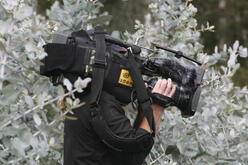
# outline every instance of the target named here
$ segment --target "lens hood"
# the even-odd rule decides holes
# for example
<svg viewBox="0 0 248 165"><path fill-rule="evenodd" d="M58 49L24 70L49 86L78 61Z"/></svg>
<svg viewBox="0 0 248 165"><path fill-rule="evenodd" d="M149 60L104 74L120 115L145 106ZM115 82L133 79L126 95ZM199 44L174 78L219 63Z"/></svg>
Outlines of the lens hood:
<svg viewBox="0 0 248 165"><path fill-rule="evenodd" d="M201 91L202 89L200 85L199 87L197 87L195 91L191 94L189 100L184 102L184 104L186 106L178 107L180 110L183 117L190 117L194 115L197 109L198 104L199 102Z"/></svg>

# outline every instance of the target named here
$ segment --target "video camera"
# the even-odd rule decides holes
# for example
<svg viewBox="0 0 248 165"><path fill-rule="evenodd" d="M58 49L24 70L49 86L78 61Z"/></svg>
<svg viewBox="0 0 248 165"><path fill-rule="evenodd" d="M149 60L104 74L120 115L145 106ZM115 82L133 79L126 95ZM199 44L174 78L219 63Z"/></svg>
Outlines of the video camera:
<svg viewBox="0 0 248 165"><path fill-rule="evenodd" d="M175 106L179 108L183 116L193 116L196 111L200 96L201 90L201 84L204 73L204 69L199 66L186 66L175 60L164 58L158 58L144 57L140 56L142 47L112 37L106 33L105 36L106 51L105 56L107 61L98 61L99 67L104 67L106 70L104 77L103 91L104 90L115 96L117 100L124 104L128 104L135 99L135 89L133 86L133 80L129 73L129 65L127 58L128 51L131 51L134 56L135 60L142 75L145 75L152 78L149 81L143 80L149 84L147 89L152 101L165 107L170 106ZM59 34L53 35L52 43L49 43L43 47L48 54L43 61L44 66L41 66L41 74L52 78L53 83L56 84L61 83L64 77L68 78L72 81L75 81L78 76L84 78L92 76L92 69L96 63L94 63L94 57L96 53L96 44L94 30L79 30L81 31L73 32L69 37ZM171 78L173 82L177 84L177 87L174 96L170 98L164 96L151 93L152 89L156 83L158 77L167 78ZM200 63L183 55L183 53L175 50L157 45L155 45L156 48L171 52L178 58L183 57L200 65ZM156 54L158 51L146 48L144 48Z"/></svg>

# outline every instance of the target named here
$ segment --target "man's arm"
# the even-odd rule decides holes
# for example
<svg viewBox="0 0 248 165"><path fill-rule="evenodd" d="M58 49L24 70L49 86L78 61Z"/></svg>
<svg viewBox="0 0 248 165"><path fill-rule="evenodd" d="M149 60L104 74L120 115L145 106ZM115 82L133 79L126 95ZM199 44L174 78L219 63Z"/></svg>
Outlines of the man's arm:
<svg viewBox="0 0 248 165"><path fill-rule="evenodd" d="M115 160L122 161L122 164L137 165L141 165L144 161L145 158L149 153L154 143L154 138L150 135L151 130L147 121L146 118L142 117L136 128L132 127L129 119L125 115L123 110L119 104L114 98L109 97L105 96L101 101L101 104L103 112L103 116L108 126L112 133L113 138L118 140L117 144L109 143L108 146L114 158L119 158ZM152 92L154 92L165 95L170 97L174 94L175 86L171 87L171 80L159 80L155 86ZM156 127L156 134L157 132L161 116L164 108L158 105L154 104L152 106ZM122 146L122 153L112 147ZM119 162L114 164L121 164Z"/></svg>
<svg viewBox="0 0 248 165"><path fill-rule="evenodd" d="M175 92L176 88L176 86L171 84L173 83L172 82L170 78L168 80L164 79L159 79L154 87L152 91L152 93L157 93L170 97L172 97ZM156 128L155 137L157 134L158 129L160 122L161 116L163 112L164 108L163 107L156 104L152 104L152 106L154 118ZM143 121L142 119L140 126L138 127L147 130L145 131L151 132L151 130L150 128L147 120L146 117L143 117Z"/></svg>
<svg viewBox="0 0 248 165"><path fill-rule="evenodd" d="M104 120L107 125L105 129L107 137L109 136L105 142L109 147L116 151L121 151L127 153L138 153L143 152L142 157L146 156L149 152L154 142L154 140L150 134L151 130L147 121L143 116L141 123L139 125L138 129L133 128L131 125L130 120L126 117L124 112L121 106L114 96L111 95L106 92L102 92L102 95L100 100L101 110ZM172 96L176 87L171 88L171 80L159 80L156 84L152 92L154 92L168 96ZM156 127L156 134L162 113L164 108L158 105L153 104L152 106L153 110ZM103 123L102 127L105 124Z"/></svg>

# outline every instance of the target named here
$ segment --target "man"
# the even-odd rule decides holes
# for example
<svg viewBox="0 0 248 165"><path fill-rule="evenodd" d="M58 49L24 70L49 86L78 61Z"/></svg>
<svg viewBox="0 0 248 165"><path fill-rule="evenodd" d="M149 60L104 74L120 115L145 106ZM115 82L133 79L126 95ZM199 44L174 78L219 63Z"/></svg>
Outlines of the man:
<svg viewBox="0 0 248 165"><path fill-rule="evenodd" d="M147 121L146 117L143 116L141 108L139 111L136 122L136 128L132 127L129 120L125 115L125 113L121 106L120 102L112 95L108 91L103 89L100 100L100 104L103 116L110 130L114 133L116 138L123 139L131 139L132 143L127 143L126 149L120 151L116 148L101 141L92 128L90 121L91 121L89 98L89 91L78 96L82 101L87 103L74 111L81 111L83 118L73 120L65 119L65 125L64 150L64 165L134 165L138 165L142 164L149 153L154 143L154 139L151 134L152 132ZM172 97L176 89L175 85L172 85L171 79L159 79L153 89L151 93L158 93L170 97ZM156 135L164 108L156 104L152 104L152 108L156 127L155 134ZM74 116L72 113L70 116Z"/></svg>
<svg viewBox="0 0 248 165"><path fill-rule="evenodd" d="M79 76L83 78L89 77L93 79L90 87L85 88L83 93L76 93L75 95L81 102L85 102L85 105L73 110L73 112L66 115L73 116L76 120L65 119L64 138L64 165L137 165L142 164L152 148L157 132L160 120L164 107L154 104L151 105L149 95L153 98L153 101L161 105L167 106L169 104L161 104L161 99L166 98L167 100L174 95L176 89L175 85L172 85L171 79L165 80L158 80L152 91L147 93L141 73L143 62L136 59L137 55L141 52L140 48L117 39L111 38L108 36L102 27L98 26L88 31L82 30L72 33L70 38L59 35L53 37L53 42L43 46L48 55L43 61L45 65L41 67L41 74L50 77L55 85L59 84L63 84L63 79L67 77L73 84ZM137 117L132 128L129 120L121 106L130 103L137 94L137 99L140 104ZM160 97L161 95L169 97Z"/></svg>

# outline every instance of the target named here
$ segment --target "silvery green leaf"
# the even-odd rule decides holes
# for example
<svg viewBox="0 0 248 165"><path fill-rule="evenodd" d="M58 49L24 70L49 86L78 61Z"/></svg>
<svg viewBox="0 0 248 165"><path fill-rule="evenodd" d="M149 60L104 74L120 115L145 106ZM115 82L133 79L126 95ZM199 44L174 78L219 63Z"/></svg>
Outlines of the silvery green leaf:
<svg viewBox="0 0 248 165"><path fill-rule="evenodd" d="M197 23L194 17L196 9L190 0L185 1L151 0L150 8L152 19L147 19L144 24L136 20L136 32L132 34L127 32L124 34L128 42L133 43L140 37L139 44L145 47L150 47L152 43L169 46L187 52L188 57L197 55L198 60L209 64L204 76L202 95L196 113L192 118L182 119L179 108L166 108L160 126L159 134L155 142L160 144L155 144L150 157L153 164L166 164L170 165L183 164L187 165L220 164L247 164L247 132L248 120L247 109L248 93L247 88L241 89L235 86L231 78L238 66L236 56L247 57L247 50L235 42L227 52L227 46L224 46L223 51L219 50L214 53L207 55L203 50L203 46L199 41L199 32L196 28ZM14 67L24 66L4 78L4 88L0 92L0 111L4 113L0 118L0 126L8 120L12 123L0 131L0 151L2 146L8 149L8 154L12 161L21 158L25 164L43 163L42 160L46 160L44 164L62 164L62 152L63 136L63 124L60 117L61 112L54 103L45 106L35 112L43 123L37 128L34 113L27 114L18 120L12 121L13 117L26 112L28 99L24 95L29 95L35 105L41 105L64 94L63 88L54 88L47 78L39 77L38 71L40 63L36 61L45 56L42 46L41 37L48 41L51 34L58 30L68 34L75 30L92 28L92 25L88 24L87 20L98 18L96 14L101 6L97 1L75 0L63 0L64 4L57 2L48 13L49 17L46 21L35 13L34 4L31 0L1 0L0 5L0 41L3 46L7 45L5 38L11 37L10 44L7 49L11 50L11 58L15 57L14 61L9 61L4 73L9 74ZM18 144L24 144L24 149L19 151L27 157L20 156L12 143L13 137L19 138ZM68 109L79 107L78 100L67 100ZM161 52L156 56L172 58L169 54ZM82 80L73 85L83 90ZM135 118L137 111L132 110L129 116ZM208 24L202 30L211 30L212 26ZM221 60L219 68L223 68L220 72L215 66ZM0 164L6 160L0 154ZM32 10L23 11L24 7L32 8ZM173 154L173 145L177 154ZM146 57L150 52L144 51ZM224 61L230 60L227 66ZM26 37L31 37L30 39L23 41Z"/></svg>
<svg viewBox="0 0 248 165"><path fill-rule="evenodd" d="M216 164L216 162L215 158L206 154L205 154L198 156L195 161L194 164L195 165L209 165Z"/></svg>
<svg viewBox="0 0 248 165"><path fill-rule="evenodd" d="M0 40L0 51L3 50L1 51L5 51L5 46ZM1 22L0 21L0 23L1 23Z"/></svg>
<svg viewBox="0 0 248 165"><path fill-rule="evenodd" d="M71 120L77 120L79 118L72 116L67 116L66 114L65 118Z"/></svg>
<svg viewBox="0 0 248 165"><path fill-rule="evenodd" d="M26 129L22 131L20 136L20 140L26 144L30 145L34 148L37 148L39 144L37 138L33 136L33 135L29 129Z"/></svg>
<svg viewBox="0 0 248 165"><path fill-rule="evenodd" d="M3 151L1 152L0 153L0 163L5 164L8 162L3 159L4 158L8 157L8 155L11 154L7 151Z"/></svg>
<svg viewBox="0 0 248 165"><path fill-rule="evenodd" d="M14 17L15 18L18 20L20 20L20 21L29 17L33 14L33 8L29 6L21 6L23 7L19 7L17 11L15 12Z"/></svg>
<svg viewBox="0 0 248 165"><path fill-rule="evenodd" d="M66 103L70 105L73 105L73 102L71 98L67 97L66 99Z"/></svg>
<svg viewBox="0 0 248 165"><path fill-rule="evenodd" d="M74 101L69 109L70 110L72 110L80 107L84 105L85 103L86 102L79 103L77 99L75 100L77 100L75 104L75 101Z"/></svg>
<svg viewBox="0 0 248 165"><path fill-rule="evenodd" d="M114 30L111 34L112 37L116 38L120 38L120 32L115 30L115 32Z"/></svg>
<svg viewBox="0 0 248 165"><path fill-rule="evenodd" d="M88 83L91 82L91 78L85 78L83 81L79 76L78 79L75 81L74 86L80 94L82 92L84 91L82 89L87 87Z"/></svg>
<svg viewBox="0 0 248 165"><path fill-rule="evenodd" d="M38 53L38 56L37 56L39 60L40 60L44 59L47 55L47 53L42 51ZM42 63L39 64L42 65Z"/></svg>
<svg viewBox="0 0 248 165"><path fill-rule="evenodd" d="M71 91L72 89L72 85L70 81L68 80L70 79L64 78L63 83L66 87L68 91Z"/></svg>
<svg viewBox="0 0 248 165"><path fill-rule="evenodd" d="M6 87L2 89L1 93L3 94L1 95L0 96L0 105L3 104L1 105L6 105L14 103L17 99L20 93L21 92L14 87L15 86L9 85L7 86Z"/></svg>
<svg viewBox="0 0 248 165"><path fill-rule="evenodd" d="M18 4L19 0L10 0L12 1L8 0L2 0L1 3L2 6L7 10L13 10Z"/></svg>
<svg viewBox="0 0 248 165"><path fill-rule="evenodd" d="M189 9L189 12L196 13L197 12L197 8L196 8L191 4L190 3L188 7L189 7L188 11Z"/></svg>
<svg viewBox="0 0 248 165"><path fill-rule="evenodd" d="M0 25L1 23L0 30L0 34L1 34L3 35L9 31L11 23L10 20L4 21L0 20Z"/></svg>
<svg viewBox="0 0 248 165"><path fill-rule="evenodd" d="M28 42L25 44L25 48L27 52L32 52L37 50L36 46L31 42Z"/></svg>
<svg viewBox="0 0 248 165"><path fill-rule="evenodd" d="M28 146L28 144L26 144L18 138L17 137L12 139L11 138L11 143L14 148L17 152L18 155L21 156L25 156L26 154L25 155L25 150Z"/></svg>
<svg viewBox="0 0 248 165"><path fill-rule="evenodd" d="M50 95L44 91L43 93L42 91L42 93L38 95L37 100L37 101L41 108L44 108L42 106L47 100L51 99L51 95Z"/></svg>
<svg viewBox="0 0 248 165"><path fill-rule="evenodd" d="M75 106L79 104L80 102L80 100L78 98L73 101L73 106Z"/></svg>
<svg viewBox="0 0 248 165"><path fill-rule="evenodd" d="M35 122L38 126L42 123L40 116L36 113L33 113L33 118Z"/></svg>
<svg viewBox="0 0 248 165"><path fill-rule="evenodd" d="M53 136L51 139L50 137L49 144L49 145L53 145L55 142L55 138Z"/></svg>
<svg viewBox="0 0 248 165"><path fill-rule="evenodd" d="M215 46L215 50L214 50L217 55L218 53L218 46Z"/></svg>
<svg viewBox="0 0 248 165"><path fill-rule="evenodd" d="M240 57L246 58L247 56L248 58L247 49L248 48L243 48L241 45L239 48Z"/></svg>
<svg viewBox="0 0 248 165"><path fill-rule="evenodd" d="M26 103L28 104L29 108L32 108L34 104L33 105L33 101L31 97L32 96L30 96L26 94L25 93L24 98Z"/></svg>
<svg viewBox="0 0 248 165"><path fill-rule="evenodd" d="M228 67L230 68L234 66L236 62L237 55L234 53L237 53L233 51L229 48L230 55L227 65L228 63Z"/></svg>
<svg viewBox="0 0 248 165"><path fill-rule="evenodd" d="M197 141L195 141L195 139L191 136L185 136L183 139L178 142L177 146L181 154L186 155L184 156L192 157L196 156L199 152L199 149Z"/></svg>
<svg viewBox="0 0 248 165"><path fill-rule="evenodd" d="M239 45L239 41L236 40L234 44L233 45L233 51L236 52L237 52Z"/></svg>
<svg viewBox="0 0 248 165"><path fill-rule="evenodd" d="M233 129L231 129L230 134L231 137L235 137L235 130Z"/></svg>
<svg viewBox="0 0 248 165"><path fill-rule="evenodd" d="M221 132L220 132L217 137L219 139L217 140L221 140L219 141L225 140L225 135Z"/></svg>
<svg viewBox="0 0 248 165"><path fill-rule="evenodd" d="M64 95L65 92L63 87L60 85L60 87L59 85L57 89L58 95L62 96L63 95Z"/></svg>
<svg viewBox="0 0 248 165"><path fill-rule="evenodd" d="M31 52L27 54L28 58L31 59L35 59L35 53Z"/></svg>
<svg viewBox="0 0 248 165"><path fill-rule="evenodd" d="M227 51L227 46L228 45L224 44L223 49L224 53L225 52Z"/></svg>
<svg viewBox="0 0 248 165"><path fill-rule="evenodd" d="M8 127L6 128L5 128L3 132L2 132L4 136L7 136L5 137L10 136L16 136L20 134L22 130L23 129L12 127Z"/></svg>
<svg viewBox="0 0 248 165"><path fill-rule="evenodd" d="M75 28L90 27L86 23L88 19L96 18L96 14L99 10L97 2L79 0L77 4L74 0L71 1L65 0L68 5L64 6L61 4L57 3L59 7L56 9L54 17L57 21L47 20L40 16L35 13L36 5L29 0L2 0L0 3L0 46L0 50L8 56L7 61L7 66L4 67L0 66L1 74L1 80L3 87L0 92L0 111L2 112L0 122L1 129L0 136L1 145L7 148L8 158L0 154L0 164L10 161L13 164L14 160L19 160L15 164L30 164L41 163L40 160L47 160L44 164L62 164L62 154L57 151L62 151L63 139L63 123L61 120L61 112L54 104L58 95L63 95L64 91L56 89L48 79L38 74L40 64L38 60L44 57L46 54L41 46L48 41L52 33L60 27L65 30L70 34ZM51 134L56 142L56 147L52 148L48 144ZM30 111L33 107L39 107L34 114ZM60 24L66 19L70 21L65 22L66 27ZM76 99L72 104L76 104L80 105ZM50 103L49 104L42 107L45 103ZM46 41L41 41L43 37ZM23 116L23 112L28 113ZM51 24L46 22L54 22ZM18 139L11 138L13 136ZM5 51L9 51L7 54Z"/></svg>

